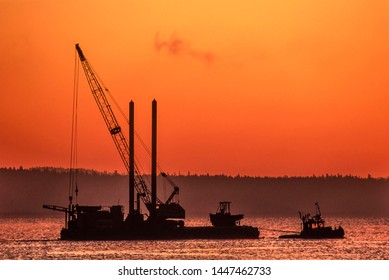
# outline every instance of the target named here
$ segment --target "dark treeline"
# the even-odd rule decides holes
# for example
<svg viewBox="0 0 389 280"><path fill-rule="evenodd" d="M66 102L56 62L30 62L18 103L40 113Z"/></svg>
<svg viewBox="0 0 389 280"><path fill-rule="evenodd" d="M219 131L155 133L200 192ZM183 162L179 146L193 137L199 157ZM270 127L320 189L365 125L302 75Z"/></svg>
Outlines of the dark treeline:
<svg viewBox="0 0 389 280"><path fill-rule="evenodd" d="M290 216L297 215L297 211L314 212L314 204L317 200L321 206L323 215L362 216L389 216L389 178L373 178L369 176L365 178L349 175L329 175L302 177L261 177L188 174L186 175L175 175L171 176L174 182L180 186L180 202L186 210L188 216L204 216L216 210L219 201L225 200L233 202L232 207L233 212L242 212L248 216L272 216L285 215ZM69 170L64 168L38 167L29 169L17 168L0 168L0 215L47 215L59 214L42 208L43 203L64 206L68 205L69 187ZM128 202L128 176L120 174L82 169L77 172L79 193L77 202L81 204L94 205L106 205L121 204L127 206ZM170 195L172 188L166 180L159 176L158 187L159 199L164 200ZM145 181L149 183L149 176L145 176Z"/></svg>

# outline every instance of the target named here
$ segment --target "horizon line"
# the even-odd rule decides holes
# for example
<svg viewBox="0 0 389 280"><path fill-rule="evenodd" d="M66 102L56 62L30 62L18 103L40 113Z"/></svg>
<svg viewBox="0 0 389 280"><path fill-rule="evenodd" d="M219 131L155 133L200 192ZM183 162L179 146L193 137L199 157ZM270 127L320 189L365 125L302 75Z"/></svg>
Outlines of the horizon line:
<svg viewBox="0 0 389 280"><path fill-rule="evenodd" d="M337 173L338 174L328 173L317 175L318 174L304 175L286 175L288 174L280 175L250 175L240 174L232 175L221 173L217 174L203 173L199 173L187 171L186 173L181 173L179 170L178 174L175 172L171 173L165 172L168 176L188 176L186 177L195 176L203 176L216 177L220 176L236 178L275 178L279 179L286 178L347 178L370 179L389 179L389 175L385 177L374 177L370 174L367 174L367 176L362 176L358 175ZM23 167L22 165L18 167L12 166L1 166L0 170L4 169L7 170L28 170L32 171L37 170L54 170L59 171L61 170L68 171L72 168L67 167L45 166L41 166ZM93 173L111 175L117 175L126 176L129 174L126 172L120 172L117 170L112 171L104 170L99 170L91 168L74 168L80 171L84 171L86 173ZM145 173L141 176L151 176L151 174ZM157 176L161 176L161 171Z"/></svg>

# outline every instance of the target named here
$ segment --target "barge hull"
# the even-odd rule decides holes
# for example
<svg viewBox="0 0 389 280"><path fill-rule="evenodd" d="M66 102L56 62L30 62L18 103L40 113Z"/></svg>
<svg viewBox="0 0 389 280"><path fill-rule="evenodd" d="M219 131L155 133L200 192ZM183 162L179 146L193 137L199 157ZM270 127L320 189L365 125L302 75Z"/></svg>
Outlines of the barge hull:
<svg viewBox="0 0 389 280"><path fill-rule="evenodd" d="M303 231L299 234L283 235L279 236L279 238L288 239L337 239L344 238L344 230L341 228L336 229L332 229L329 227L325 227L327 228L313 230Z"/></svg>
<svg viewBox="0 0 389 280"><path fill-rule="evenodd" d="M62 229L61 234L61 240L171 240L194 239L258 239L259 235L259 228L248 226L222 227L215 227L205 226L203 227L181 227L173 229L157 229L153 230L125 229L127 230L119 229L80 230L78 229Z"/></svg>

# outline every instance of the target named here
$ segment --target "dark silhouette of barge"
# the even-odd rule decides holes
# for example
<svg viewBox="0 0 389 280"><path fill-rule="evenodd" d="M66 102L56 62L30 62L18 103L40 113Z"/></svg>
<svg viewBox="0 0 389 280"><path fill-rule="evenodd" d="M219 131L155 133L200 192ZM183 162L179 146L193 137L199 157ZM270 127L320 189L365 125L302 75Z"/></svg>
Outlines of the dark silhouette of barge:
<svg viewBox="0 0 389 280"><path fill-rule="evenodd" d="M184 226L184 220L178 220L154 219L149 217L147 220L143 220L144 215L139 215L123 220L124 214L122 206L116 205L106 209L96 206L76 206L74 210L75 217L69 219L66 227L61 230L61 239L64 240L168 240L191 239L255 239L259 237L259 232L258 228L249 226L233 226L229 225L217 226L202 226L190 227Z"/></svg>
<svg viewBox="0 0 389 280"><path fill-rule="evenodd" d="M164 203L156 197L156 164L155 149L152 149L152 170L151 183L153 187L150 193L141 176L136 172L133 153L129 154L129 198L135 197L135 189L137 191L135 208L135 202L129 204L129 214L125 219L124 208L121 204L108 207L96 206L85 206L72 203L72 196L68 208L51 205L43 205L44 208L65 212L66 218L66 225L61 231L61 240L166 240L189 239L255 239L259 237L259 229L251 226L241 226L239 221L243 218L243 214L234 215L230 214L230 202L221 202L216 213L210 215L212 226L203 226L189 227L184 225L185 211L180 204L172 199L179 194L179 187L164 173L160 173L174 186L174 191ZM154 99L153 103L152 130L152 146L155 147L156 137L156 102ZM148 211L147 215L142 214L140 204L142 200ZM130 102L130 116L133 116L133 102ZM133 139L133 128L130 128L130 139ZM131 148L133 143L129 143Z"/></svg>
<svg viewBox="0 0 389 280"><path fill-rule="evenodd" d="M156 158L157 152L157 101L152 101L152 128L151 167L151 191L147 186L140 172L134 156L134 104L131 100L129 107L129 142L127 141L107 99L105 93L106 89L100 81L97 74L93 70L78 44L76 44L76 50L83 68L93 96L121 158L129 174L129 213L124 220L124 208L121 204L108 207L96 206L84 206L73 203L73 187L69 188L69 207L64 207L44 204L44 208L65 212L65 226L61 231L61 240L160 240L183 239L253 239L259 237L259 230L255 227L238 225L236 221L242 219L243 215L236 217L233 223L225 222L226 215L230 215L228 206L228 214L225 210L223 215L216 214L217 219L222 219L222 222L216 222L215 226L188 227L184 225L185 211L176 199L179 193L179 187L162 171L161 175L173 186L173 191L166 201L161 201L157 196L157 162ZM148 211L147 215L141 214L141 200ZM76 198L79 191L76 184L75 189ZM73 122L77 119L73 110ZM77 124L73 123L73 128L77 128ZM74 100L72 104L78 104ZM72 135L78 134L73 131Z"/></svg>

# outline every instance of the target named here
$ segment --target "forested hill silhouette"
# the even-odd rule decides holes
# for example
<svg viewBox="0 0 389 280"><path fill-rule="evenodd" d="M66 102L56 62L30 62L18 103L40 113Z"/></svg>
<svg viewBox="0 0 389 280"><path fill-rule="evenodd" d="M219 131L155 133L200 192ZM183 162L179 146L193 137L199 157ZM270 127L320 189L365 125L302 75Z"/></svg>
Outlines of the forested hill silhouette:
<svg viewBox="0 0 389 280"><path fill-rule="evenodd" d="M364 178L353 176L331 175L304 177L260 177L213 175L193 175L187 174L170 176L180 188L180 203L185 208L188 217L200 216L204 217L216 210L219 201L232 201L232 208L234 212L243 212L247 216L295 216L299 210L308 211L312 210L315 202L319 201L326 215L353 216L368 216L389 217L389 178ZM67 206L68 200L69 169L43 167L26 169L20 168L0 168L0 215L43 215L47 216L61 214L41 208L43 204L49 204ZM78 203L86 205L110 205L117 204L128 205L128 177L117 173L99 172L91 170L79 170L78 175L78 186L79 190ZM162 177L158 175L158 195L163 200L169 196L172 190L170 186Z"/></svg>

